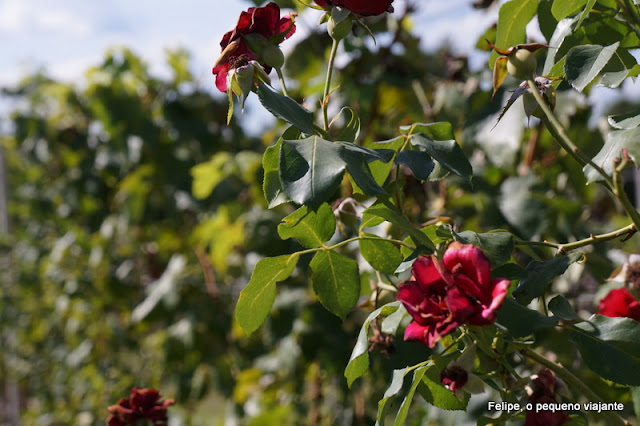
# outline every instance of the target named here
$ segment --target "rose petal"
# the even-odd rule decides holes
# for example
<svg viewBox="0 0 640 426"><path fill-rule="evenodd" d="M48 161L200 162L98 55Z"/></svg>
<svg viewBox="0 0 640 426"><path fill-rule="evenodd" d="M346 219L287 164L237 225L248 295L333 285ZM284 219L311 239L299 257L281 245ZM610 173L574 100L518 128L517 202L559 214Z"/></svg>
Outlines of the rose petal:
<svg viewBox="0 0 640 426"><path fill-rule="evenodd" d="M433 260L430 256L419 256L414 262L412 266L412 275L422 288L427 289L432 287L436 287L442 289L446 286L446 283L444 282L440 273L436 267Z"/></svg>
<svg viewBox="0 0 640 426"><path fill-rule="evenodd" d="M463 244L457 241L450 244L443 258L444 265L455 275L457 269L462 269L465 275L475 282L481 287L487 284L490 278L491 263L484 253L476 247L470 244Z"/></svg>

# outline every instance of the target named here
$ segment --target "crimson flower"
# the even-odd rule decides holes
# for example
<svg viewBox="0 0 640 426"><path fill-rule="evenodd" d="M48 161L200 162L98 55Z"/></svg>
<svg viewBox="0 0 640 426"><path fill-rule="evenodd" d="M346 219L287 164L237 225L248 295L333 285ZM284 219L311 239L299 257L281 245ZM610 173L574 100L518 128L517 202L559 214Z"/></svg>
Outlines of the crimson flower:
<svg viewBox="0 0 640 426"><path fill-rule="evenodd" d="M550 369L543 369L536 375L532 376L532 384L527 387L528 398L526 403L531 403L534 407L538 404L551 403L556 403L556 394L558 383L554 374ZM525 422L525 426L559 426L563 425L571 420L566 412L559 410L541 410L537 412L535 409L527 411Z"/></svg>
<svg viewBox="0 0 640 426"><path fill-rule="evenodd" d="M441 336L448 334L461 325L466 324L481 326L493 323L497 316L497 312L505 299L510 282L506 279L490 279L491 263L482 251L473 245L454 242L448 248L441 262L433 256L420 256L412 266L413 278L400 286L397 299L401 301L414 320L405 329L405 340L415 340L433 348Z"/></svg>
<svg viewBox="0 0 640 426"><path fill-rule="evenodd" d="M261 52L252 52L243 36L253 34L261 36L273 44L277 44L293 35L296 29L291 16L280 18L280 7L275 3L271 2L263 7L251 7L246 11L242 12L234 30L227 32L220 43L222 50L221 55L211 71L216 77L216 87L223 92L228 92L227 76L230 70L246 65L253 60L258 60ZM267 73L271 70L271 67L265 64L261 64Z"/></svg>
<svg viewBox="0 0 640 426"><path fill-rule="evenodd" d="M394 10L392 4L394 0L315 0L316 4L322 7L337 6L343 7L359 15L366 16L380 15L385 12L393 12Z"/></svg>
<svg viewBox="0 0 640 426"><path fill-rule="evenodd" d="M172 399L168 399L160 402L161 393L153 388L143 389L135 387L131 389L129 398L122 398L116 404L107 408L111 414L106 421L107 426L119 426L136 425L138 421L144 419L152 421L153 425L157 426L166 425L168 420L167 413L167 408L176 402Z"/></svg>
<svg viewBox="0 0 640 426"><path fill-rule="evenodd" d="M463 388L467 384L469 377L469 373L465 369L457 365L453 365L455 366L448 367L442 370L440 378L442 384L448 389L453 392L455 392Z"/></svg>
<svg viewBox="0 0 640 426"><path fill-rule="evenodd" d="M637 321L640 321L640 304L628 290L624 288L613 289L600 301L598 314L613 317L626 317L631 318Z"/></svg>

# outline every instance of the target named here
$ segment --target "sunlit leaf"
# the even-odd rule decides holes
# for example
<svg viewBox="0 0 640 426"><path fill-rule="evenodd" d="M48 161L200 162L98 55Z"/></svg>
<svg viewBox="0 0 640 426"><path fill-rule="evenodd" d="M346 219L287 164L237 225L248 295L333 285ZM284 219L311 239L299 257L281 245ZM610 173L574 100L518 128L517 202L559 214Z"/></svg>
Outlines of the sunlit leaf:
<svg viewBox="0 0 640 426"><path fill-rule="evenodd" d="M257 263L250 280L248 284L241 292L235 310L235 318L248 335L257 329L263 323L270 311L276 296L276 283L287 279L293 271L297 263L298 259L298 255L287 255L263 259Z"/></svg>
<svg viewBox="0 0 640 426"><path fill-rule="evenodd" d="M314 248L319 247L333 236L336 226L336 219L332 209L327 203L323 203L315 211L307 206L303 206L282 220L282 222L278 227L278 232L282 239L295 238L304 246L308 248Z"/></svg>
<svg viewBox="0 0 640 426"><path fill-rule="evenodd" d="M356 261L338 253L332 250L323 250L316 253L310 264L312 270L311 279L314 290L320 301L325 308L338 317L343 318L350 312L357 303L360 292L360 282L358 265Z"/></svg>
<svg viewBox="0 0 640 426"><path fill-rule="evenodd" d="M593 45L585 45L573 47L567 54L565 65L565 73L567 81L578 91L583 91L586 87L604 68L615 53L619 45L619 41L609 46Z"/></svg>

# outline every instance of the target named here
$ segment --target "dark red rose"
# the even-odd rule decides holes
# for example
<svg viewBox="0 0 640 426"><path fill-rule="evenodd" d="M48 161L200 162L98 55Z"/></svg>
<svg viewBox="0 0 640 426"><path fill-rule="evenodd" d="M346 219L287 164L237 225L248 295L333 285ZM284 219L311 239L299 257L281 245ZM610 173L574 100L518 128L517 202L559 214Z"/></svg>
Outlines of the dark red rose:
<svg viewBox="0 0 640 426"><path fill-rule="evenodd" d="M271 2L263 7L252 7L242 13L234 30L227 32L221 42L222 53L211 71L216 75L216 87L223 92L227 92L227 75L230 70L245 65L250 61L258 59L258 55L250 50L242 35L257 34L272 42L277 44L294 34L296 28L290 16L280 18L280 7L275 3ZM268 74L272 67L262 64Z"/></svg>
<svg viewBox="0 0 640 426"><path fill-rule="evenodd" d="M487 325L495 322L497 311L501 306L507 294L510 281L506 279L490 279L491 264L489 260L479 248L469 244L465 245L457 242L450 244L443 258L443 263L446 269L451 272L452 278L455 285L474 301L475 312L468 322L472 325Z"/></svg>
<svg viewBox="0 0 640 426"><path fill-rule="evenodd" d="M442 370L440 378L442 384L450 391L455 392L459 390L467 383L469 376L468 372L462 367L457 365L453 365Z"/></svg>
<svg viewBox="0 0 640 426"><path fill-rule="evenodd" d="M640 304L626 288L613 289L600 301L598 314L613 317L626 317L631 318L637 321L640 321Z"/></svg>
<svg viewBox="0 0 640 426"><path fill-rule="evenodd" d="M400 286L397 297L403 304L414 320L405 329L405 340L416 340L433 348L441 336L448 334L461 325L468 323L472 325L486 325L495 322L497 310L502 304L507 293L510 280L490 278L490 262L477 247L454 242L448 248L441 263L433 256L422 256L415 261L412 268L413 279Z"/></svg>
<svg viewBox="0 0 640 426"><path fill-rule="evenodd" d="M531 403L534 407L538 404L551 403L556 403L556 393L557 383L555 375L548 369L543 369L536 375L532 377L532 384L527 390L528 394L527 403ZM525 426L560 426L567 423L571 420L567 413L563 411L537 411L535 409L527 411L525 423Z"/></svg>
<svg viewBox="0 0 640 426"><path fill-rule="evenodd" d="M359 15L368 16L379 15L386 12L393 12L393 5L392 7L393 0L315 0L316 4L322 7L337 6L343 7Z"/></svg>
<svg viewBox="0 0 640 426"><path fill-rule="evenodd" d="M160 392L152 388L144 389L135 387L131 389L129 398L121 398L116 405L108 407L108 411L112 414L107 418L107 426L119 426L136 425L138 421L144 419L151 420L154 425L166 425L168 419L167 412L167 408L176 402L172 399L168 399L164 401L158 401L161 397Z"/></svg>

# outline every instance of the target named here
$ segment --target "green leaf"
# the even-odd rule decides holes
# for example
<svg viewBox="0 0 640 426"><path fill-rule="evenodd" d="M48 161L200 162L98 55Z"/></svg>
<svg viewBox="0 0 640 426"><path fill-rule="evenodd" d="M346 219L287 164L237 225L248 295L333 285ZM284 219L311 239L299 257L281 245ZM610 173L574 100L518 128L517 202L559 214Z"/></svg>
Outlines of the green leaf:
<svg viewBox="0 0 640 426"><path fill-rule="evenodd" d="M262 259L256 265L248 284L240 293L239 299L236 306L235 315L237 321L247 334L250 334L258 328L264 322L270 311L276 296L276 283L287 279L293 271L297 263L298 259L298 255L285 255L276 257Z"/></svg>
<svg viewBox="0 0 640 426"><path fill-rule="evenodd" d="M358 265L356 261L331 250L324 250L316 253L310 264L312 271L311 278L314 290L320 301L326 309L338 317L343 318L348 314L357 303L360 293L360 283Z"/></svg>
<svg viewBox="0 0 640 426"><path fill-rule="evenodd" d="M543 69L543 75L550 75L552 68L555 68L555 57L561 46L567 37L572 34L578 22L579 18L577 17L564 19L558 23L549 42L549 46ZM562 72L562 76L564 76L564 66L563 64ZM560 73L554 73L553 76L559 76Z"/></svg>
<svg viewBox="0 0 640 426"><path fill-rule="evenodd" d="M402 369L397 369L393 371L392 380L389 386L385 392L382 399L378 403L378 412L375 426L382 425L384 424L382 422L384 417L386 405L388 400L392 397L398 394L401 390L404 382L404 378L406 374L410 371L408 366Z"/></svg>
<svg viewBox="0 0 640 426"><path fill-rule="evenodd" d="M384 194L387 192L377 183L368 166L368 161L371 157L363 153L348 149L343 149L341 152L341 157L346 164L347 171L360 190L365 194L373 196Z"/></svg>
<svg viewBox="0 0 640 426"><path fill-rule="evenodd" d="M382 322L380 326L380 330L382 333L393 334L395 335L402 321L408 314L404 306L400 304L397 310L389 315ZM397 302L390 302L387 306L391 305Z"/></svg>
<svg viewBox="0 0 640 426"><path fill-rule="evenodd" d="M493 267L499 266L510 260L514 245L514 240L511 233L504 231L499 231L479 234L472 231L465 231L460 233L453 233L454 239L465 244L471 244L480 248L489 259Z"/></svg>
<svg viewBox="0 0 640 426"><path fill-rule="evenodd" d="M548 317L537 311L529 309L519 303L511 297L507 297L504 301L503 305L498 311L498 317L496 322L507 329L510 335L516 338L524 337L528 336L541 329L555 327L558 323L558 319L554 317Z"/></svg>
<svg viewBox="0 0 640 426"><path fill-rule="evenodd" d="M447 389L441 384L440 377L442 369L446 366L441 362L440 365L430 365L422 381L418 387L418 391L425 400L436 407L447 410L465 410L471 394L465 393L462 399L458 399L453 392ZM440 361L447 361L441 359Z"/></svg>
<svg viewBox="0 0 640 426"><path fill-rule="evenodd" d="M596 2L596 0L587 0L584 8L582 13L580 14L580 18L579 20L576 28L578 28L586 18L592 9Z"/></svg>
<svg viewBox="0 0 640 426"><path fill-rule="evenodd" d="M491 270L491 278L504 278L512 280L516 279L520 280L525 278L528 276L528 272L515 263L506 263Z"/></svg>
<svg viewBox="0 0 640 426"><path fill-rule="evenodd" d="M435 140L422 133L411 135L411 144L423 147L430 156L446 169L459 176L471 183L471 179L473 172L471 165L460 147L455 140Z"/></svg>
<svg viewBox="0 0 640 426"><path fill-rule="evenodd" d="M417 123L407 126L401 126L400 129L403 134L413 135L414 134L422 133L429 138L436 140L450 140L455 139L451 123L447 122L436 122L434 123Z"/></svg>
<svg viewBox="0 0 640 426"><path fill-rule="evenodd" d="M640 385L640 323L629 318L611 317L599 315L593 315L589 320L575 325L570 333L570 338L577 346L587 366L605 379L621 384L635 386Z"/></svg>
<svg viewBox="0 0 640 426"><path fill-rule="evenodd" d="M394 163L390 161L390 162L375 161L368 164L374 178L378 185L383 185L389 175ZM400 136L391 140L374 142L367 145L369 147L375 149L389 149L395 152L399 150L403 144L404 141L404 137Z"/></svg>
<svg viewBox="0 0 640 426"><path fill-rule="evenodd" d="M423 151L409 150L404 150L397 154L395 161L396 164L403 165L409 168L416 178L424 181L428 180L431 173L434 169L435 165L430 155Z"/></svg>
<svg viewBox="0 0 640 426"><path fill-rule="evenodd" d="M290 201L283 190L279 175L279 161L280 151L282 143L282 138L276 144L267 148L262 161L264 171L263 186L263 192L269 208L273 208L279 205Z"/></svg>
<svg viewBox="0 0 640 426"><path fill-rule="evenodd" d="M322 203L318 209L314 210L307 206L303 206L282 220L278 227L278 233L282 239L295 238L306 248L315 248L319 247L333 236L336 226L336 219L332 209L327 203Z"/></svg>
<svg viewBox="0 0 640 426"><path fill-rule="evenodd" d="M423 378L429 367L425 366L414 370L414 372L411 386L401 405L397 415L394 422L394 426L400 426L404 425L408 414L410 406L414 396L416 390L422 381Z"/></svg>
<svg viewBox="0 0 640 426"><path fill-rule="evenodd" d="M553 314L560 319L567 320L582 320L576 313L573 307L570 303L565 297L561 295L557 295L549 302L548 307Z"/></svg>
<svg viewBox="0 0 640 426"><path fill-rule="evenodd" d="M383 273L389 274L393 274L403 259L399 249L394 244L383 238L377 236L373 234L363 233L361 236L373 239L360 239L359 243L360 251L365 260L375 269Z"/></svg>
<svg viewBox="0 0 640 426"><path fill-rule="evenodd" d="M404 215L398 210L396 206L392 204L390 200L385 198L379 197L379 201L375 203L363 212L363 218L361 228L365 226L373 226L370 222L370 216L376 216L382 218L390 222L404 231L417 243L425 246L432 250L435 249L433 242L423 233L414 227Z"/></svg>
<svg viewBox="0 0 640 426"><path fill-rule="evenodd" d="M612 175L614 170L614 160L621 157L622 150L626 148L630 158L637 166L640 159L640 127L636 127L630 129L613 131L608 134L607 139L603 147L593 159L593 162L601 167L608 175ZM603 180L598 172L589 165L586 165L583 170L587 178L588 183Z"/></svg>
<svg viewBox="0 0 640 426"><path fill-rule="evenodd" d="M498 204L500 211L510 224L515 227L519 235L523 238L528 239L532 238L545 229L546 225L547 208L541 199L541 191L537 189L538 180L535 175L530 174L523 176L516 176L505 179L501 185L500 190L501 194Z"/></svg>
<svg viewBox="0 0 640 426"><path fill-rule="evenodd" d="M399 311L406 315L406 311L399 301L395 301L387 304L373 311L366 319L361 328L355 345L352 352L351 356L344 373L349 388L356 379L362 376L368 370L369 360L368 347L369 349L368 332L370 323L379 316L391 316ZM383 331L384 332L392 332L390 331Z"/></svg>
<svg viewBox="0 0 640 426"><path fill-rule="evenodd" d="M519 301L524 304L528 304L535 298L542 296L545 292L548 284L556 277L563 274L571 264L579 260L583 257L583 253L571 253L565 256L560 256L548 261L532 261L527 265L528 277L522 280L513 292L513 296Z"/></svg>
<svg viewBox="0 0 640 426"><path fill-rule="evenodd" d="M592 45L586 45L576 46L568 51L565 64L565 73L566 79L577 91L582 92L586 87L604 68L615 53L620 43L618 42L608 46Z"/></svg>
<svg viewBox="0 0 640 426"><path fill-rule="evenodd" d="M587 0L554 0L551 10L553 15L555 19L559 21L565 18L578 12L585 4Z"/></svg>
<svg viewBox="0 0 640 426"><path fill-rule="evenodd" d="M304 108L291 98L280 94L262 82L258 82L258 86L257 93L260 101L265 108L275 116L288 122L303 132L310 135L314 133L313 128L313 122L314 118L312 113Z"/></svg>
<svg viewBox="0 0 640 426"><path fill-rule="evenodd" d="M611 126L618 129L626 130L635 128L640 126L640 109L637 109L632 112L608 117L608 121Z"/></svg>
<svg viewBox="0 0 640 426"><path fill-rule="evenodd" d="M538 0L512 0L500 6L495 44L498 48L505 49L526 42L526 27L530 20L535 16L538 6ZM492 70L498 54L494 50L489 59L489 64Z"/></svg>
<svg viewBox="0 0 640 426"><path fill-rule="evenodd" d="M283 189L290 199L297 203L316 207L329 198L335 191L339 185L346 166L340 155L341 146L316 136L312 136L306 139L296 140L284 140L280 152L280 177Z"/></svg>
<svg viewBox="0 0 640 426"><path fill-rule="evenodd" d="M360 120L358 115L352 108L348 107L343 107L338 115L340 115L344 112L345 114L349 114L349 121L341 133L336 140L343 141L354 142L358 138L360 131Z"/></svg>

